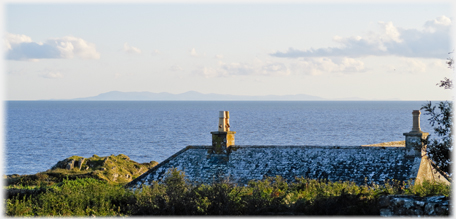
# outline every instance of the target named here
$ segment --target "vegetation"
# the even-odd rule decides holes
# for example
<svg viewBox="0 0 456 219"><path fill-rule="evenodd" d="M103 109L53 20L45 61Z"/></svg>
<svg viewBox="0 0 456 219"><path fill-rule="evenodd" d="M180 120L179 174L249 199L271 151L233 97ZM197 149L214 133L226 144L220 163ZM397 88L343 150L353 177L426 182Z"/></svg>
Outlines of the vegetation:
<svg viewBox="0 0 456 219"><path fill-rule="evenodd" d="M452 115L453 115L451 102L446 101L444 102L440 102L437 107L430 102L421 108L425 110L425 114L430 116L429 121L432 126L437 137L431 138L428 136L425 141L426 146L426 152L428 156L437 166L440 169L451 176L450 170L451 162L452 164L450 151L451 153L453 145L452 142Z"/></svg>
<svg viewBox="0 0 456 219"><path fill-rule="evenodd" d="M149 163L138 163L131 160L128 156L121 154L116 156L114 155L102 157L95 155L89 158L85 158L78 156L73 156L58 162L57 164L47 171L31 175L17 175L17 174L6 176L6 187L18 189L26 188L30 189L34 187L51 186L64 180L72 180L82 178L92 178L116 184L117 183L124 184L139 176L159 163L152 161Z"/></svg>
<svg viewBox="0 0 456 219"><path fill-rule="evenodd" d="M451 159L451 152L453 148L452 139L452 128L453 122L452 118L453 112L452 102L446 101L438 103L438 105L434 105L430 102L422 106L421 109L426 111L424 114L430 116L429 120L430 124L434 127L434 131L437 136L432 138L430 134L425 141L425 144L427 144L426 152L428 156L434 163L437 167L446 173L451 177L452 176L451 169L452 160ZM445 77L443 81L442 79L437 85L446 89L452 89L453 85L452 80ZM447 59L447 63L449 68L454 70L454 62L453 57Z"/></svg>
<svg viewBox="0 0 456 219"><path fill-rule="evenodd" d="M59 183L49 186L43 184L39 188L45 192L23 195L15 195L5 200L6 206L6 215L11 216L115 216L158 215L281 215L285 214L294 215L379 215L378 201L381 195L399 194L425 196L438 195L450 196L450 186L442 184L425 182L419 185L411 185L407 182L389 181L382 185L357 185L352 182L331 182L324 180L297 178L295 182L287 182L279 176L262 180L252 180L245 186L239 186L228 181L209 184L196 184L186 181L184 172L174 169L170 169L163 181L155 181L149 186L144 186L134 190L125 188L120 184L112 183L92 178L79 178L72 180L66 179Z"/></svg>

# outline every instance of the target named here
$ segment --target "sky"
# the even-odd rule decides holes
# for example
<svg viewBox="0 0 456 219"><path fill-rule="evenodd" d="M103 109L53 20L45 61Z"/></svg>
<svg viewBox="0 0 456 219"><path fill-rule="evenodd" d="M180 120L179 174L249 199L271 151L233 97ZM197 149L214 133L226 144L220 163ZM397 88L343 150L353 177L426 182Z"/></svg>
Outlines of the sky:
<svg viewBox="0 0 456 219"><path fill-rule="evenodd" d="M358 98L369 100L452 100L453 93L435 85L445 77L452 77L453 72L445 63L454 47L454 6L447 1L410 3L412 1L399 1L383 3L338 2L322 3L299 1L285 3L273 2L227 3L189 2L109 3L59 3L11 2L3 4L3 42L4 100L33 100L68 99L93 96L110 91L138 91L180 93L191 91L206 93L241 95L281 95L304 94L316 96L331 100Z"/></svg>

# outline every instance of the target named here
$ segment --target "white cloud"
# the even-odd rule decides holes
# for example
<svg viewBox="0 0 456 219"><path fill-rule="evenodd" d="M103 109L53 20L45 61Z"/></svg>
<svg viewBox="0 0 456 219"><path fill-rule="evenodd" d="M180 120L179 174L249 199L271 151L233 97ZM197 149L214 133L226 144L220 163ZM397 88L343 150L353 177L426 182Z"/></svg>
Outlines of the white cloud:
<svg viewBox="0 0 456 219"><path fill-rule="evenodd" d="M221 54L220 54L213 56L217 59L222 59L225 57Z"/></svg>
<svg viewBox="0 0 456 219"><path fill-rule="evenodd" d="M281 63L270 63L262 66L260 72L261 75L276 76L286 76L291 74L289 73L291 73L289 69L285 64Z"/></svg>
<svg viewBox="0 0 456 219"><path fill-rule="evenodd" d="M74 58L72 57L77 56L83 59L99 59L100 57L99 53L96 50L93 44L88 43L82 39L70 36L66 36L66 37L47 40L46 43L50 45L54 45L54 47L58 49L62 58L69 59Z"/></svg>
<svg viewBox="0 0 456 219"><path fill-rule="evenodd" d="M189 55L195 57L206 57L206 53L197 52L195 48L193 48L189 51Z"/></svg>
<svg viewBox="0 0 456 219"><path fill-rule="evenodd" d="M379 35L380 37L381 38L376 40L380 42L380 43L385 42L395 42L400 43L404 41L400 38L401 35L397 28L394 26L392 22L378 22L378 23L381 28L382 31Z"/></svg>
<svg viewBox="0 0 456 219"><path fill-rule="evenodd" d="M41 59L70 59L77 57L84 59L99 59L100 55L96 50L95 45L87 42L83 39L70 36L66 36L61 38L55 38L47 40L44 42L33 42L30 37L23 35L7 33L4 39L5 45L6 59L15 60L27 61Z"/></svg>
<svg viewBox="0 0 456 219"><path fill-rule="evenodd" d="M444 70L449 68L448 64L445 64L447 63L440 61L442 60L434 60L428 65L433 68L437 68L441 70Z"/></svg>
<svg viewBox="0 0 456 219"><path fill-rule="evenodd" d="M258 68L255 68L253 65L244 63L228 63L230 64L224 63L219 63L221 70L223 73L222 75L226 76L231 75L248 75L257 74L258 70Z"/></svg>
<svg viewBox="0 0 456 219"><path fill-rule="evenodd" d="M174 65L170 67L170 70L173 71L181 71L184 69L182 68L181 67L177 65Z"/></svg>
<svg viewBox="0 0 456 219"><path fill-rule="evenodd" d="M127 53L134 54L141 54L142 52L141 50L135 47L131 46L130 47L126 41L124 44L123 51Z"/></svg>
<svg viewBox="0 0 456 219"><path fill-rule="evenodd" d="M218 71L215 69L207 67L199 67L199 68L193 71L192 73L194 74L203 76L207 78L218 77L223 76L227 76L222 74L224 74L224 72L220 71Z"/></svg>
<svg viewBox="0 0 456 219"><path fill-rule="evenodd" d="M367 72L364 62L352 58L342 57L335 57L331 58L323 57L308 57L304 58L300 58L287 64L270 60L264 61L256 59L248 63L243 63L235 62L229 63L219 62L216 67L211 67L201 66L192 73L203 76L207 78L216 77L248 76L284 76L304 74L305 75L318 75L326 73L337 73L346 74L363 72Z"/></svg>
<svg viewBox="0 0 456 219"><path fill-rule="evenodd" d="M235 62L231 63L227 63L219 62L217 68L200 67L192 73L196 74L201 75L208 78L211 77L217 77L240 76L252 75L263 76L286 76L291 74L290 70L285 64L276 62L265 62L257 59L250 63L239 63Z"/></svg>
<svg viewBox="0 0 456 219"><path fill-rule="evenodd" d="M365 71L365 67L363 62L361 61L350 58L334 58L319 57L315 58L302 58L292 64L292 71L298 74L313 75L319 75L325 73L348 73L361 72Z"/></svg>
<svg viewBox="0 0 456 219"><path fill-rule="evenodd" d="M389 65L385 66L389 72L394 72L399 74L402 73L408 73L413 74L420 73L428 71L429 67L442 67L441 65L437 64L437 60L427 61L427 63L425 63L423 59L411 58L401 58L397 63L393 65Z"/></svg>
<svg viewBox="0 0 456 219"><path fill-rule="evenodd" d="M285 52L274 52L271 56L288 58L309 57L332 57L336 56L349 57L381 56L392 55L404 57L437 58L444 59L451 50L450 39L450 28L452 21L448 17L443 16L426 22L422 30L414 29L407 29L395 27L392 22L379 22L380 31L376 33L372 33L363 38L359 36L345 37L336 36L332 39L341 45L340 47L335 47L301 50L290 48Z"/></svg>
<svg viewBox="0 0 456 219"><path fill-rule="evenodd" d="M450 27L451 25L451 19L447 17L443 16L442 16L435 19L427 21L424 26L426 31L431 32L435 32L439 30L445 31L445 29Z"/></svg>
<svg viewBox="0 0 456 219"><path fill-rule="evenodd" d="M426 64L419 60L415 59L406 58L405 60L406 66L407 66L406 71L411 73L424 72L426 71Z"/></svg>
<svg viewBox="0 0 456 219"><path fill-rule="evenodd" d="M49 71L45 73L40 75L41 77L50 79L54 79L63 78L63 75L59 72Z"/></svg>
<svg viewBox="0 0 456 219"><path fill-rule="evenodd" d="M31 38L25 35L17 34L6 33L4 39L4 46L5 44L4 50L5 52L12 49L12 45L15 45L23 43L28 43L32 42Z"/></svg>
<svg viewBox="0 0 456 219"><path fill-rule="evenodd" d="M196 57L198 57L198 55L195 49L196 48L192 48L190 51L190 55Z"/></svg>
<svg viewBox="0 0 456 219"><path fill-rule="evenodd" d="M151 53L154 57L154 55L159 55L163 53L159 50L157 49L156 49Z"/></svg>

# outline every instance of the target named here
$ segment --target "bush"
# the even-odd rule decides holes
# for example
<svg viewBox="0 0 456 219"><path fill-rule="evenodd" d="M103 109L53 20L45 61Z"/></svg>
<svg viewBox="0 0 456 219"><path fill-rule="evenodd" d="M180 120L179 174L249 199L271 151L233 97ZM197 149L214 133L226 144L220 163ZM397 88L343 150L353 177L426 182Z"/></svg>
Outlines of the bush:
<svg viewBox="0 0 456 219"><path fill-rule="evenodd" d="M120 208L112 202L129 192L122 187L110 185L105 182L90 178L83 179L69 180L64 180L60 186L54 188L50 191L34 196L25 197L21 200L17 197L7 200L7 215L24 216L88 216L94 215L107 216L120 215Z"/></svg>
<svg viewBox="0 0 456 219"><path fill-rule="evenodd" d="M133 191L129 189L90 178L71 180L65 180L58 186L48 190L44 193L21 197L17 196L6 200L6 212L8 216L114 216L137 215L278 215L282 214L299 215L379 215L378 201L381 196L388 195L415 195L419 196L442 195L449 197L451 190L451 186L440 183L424 182L415 186L410 182L402 182L394 180L388 181L383 185L372 184L357 185L353 182L334 182L322 180L298 178L293 182L287 182L279 176L250 181L247 186L239 186L228 181L217 182L209 185L192 183L185 180L185 173L176 169L169 169L166 177L161 181L153 181L150 186L144 186Z"/></svg>
<svg viewBox="0 0 456 219"><path fill-rule="evenodd" d="M425 105L421 109L425 110L424 114L430 116L429 120L430 124L434 127L434 132L437 136L433 138L427 137L425 144L427 144L426 152L428 156L437 166L437 167L451 176L450 167L452 163L450 152L451 152L453 147L452 142L452 124L453 126L452 117L452 102L445 101L433 106L431 102Z"/></svg>

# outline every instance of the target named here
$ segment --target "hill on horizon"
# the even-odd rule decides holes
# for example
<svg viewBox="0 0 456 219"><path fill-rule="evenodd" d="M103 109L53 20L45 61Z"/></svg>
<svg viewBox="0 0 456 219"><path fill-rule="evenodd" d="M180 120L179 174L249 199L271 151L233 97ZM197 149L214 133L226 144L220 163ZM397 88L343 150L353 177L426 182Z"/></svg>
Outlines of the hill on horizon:
<svg viewBox="0 0 456 219"><path fill-rule="evenodd" d="M302 100L327 100L317 96L308 95L304 94L288 95L276 95L254 96L233 95L225 94L215 94L213 93L205 94L194 91L190 91L178 94L173 94L166 92L155 93L151 92L132 92L110 91L111 92L102 93L96 96L79 98L71 99L74 100L94 100L98 101L102 100L121 101L132 100L130 101L153 100L196 100L211 101L218 100L222 101L231 100L281 100L285 101Z"/></svg>

